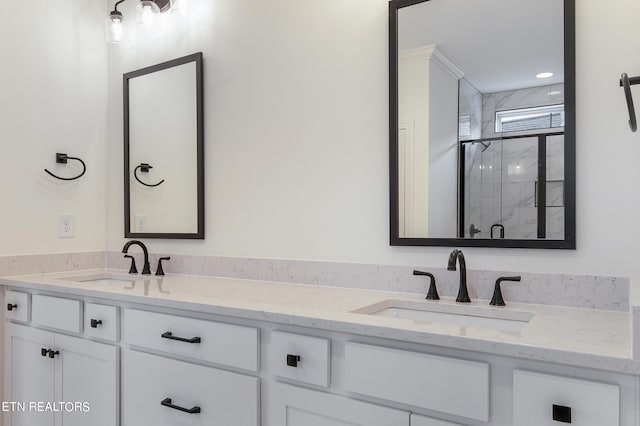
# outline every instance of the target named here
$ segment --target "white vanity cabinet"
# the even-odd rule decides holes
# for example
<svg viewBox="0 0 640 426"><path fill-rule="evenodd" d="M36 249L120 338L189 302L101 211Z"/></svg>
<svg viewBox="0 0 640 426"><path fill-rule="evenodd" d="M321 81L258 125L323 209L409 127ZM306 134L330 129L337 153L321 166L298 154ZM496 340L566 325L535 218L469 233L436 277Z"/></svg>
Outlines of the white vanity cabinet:
<svg viewBox="0 0 640 426"><path fill-rule="evenodd" d="M258 426L260 422L260 379L251 375L227 371L221 368L241 369L251 372L259 372L259 328L209 321L182 316L134 309L124 309L123 340L131 349L124 350L122 372L122 426L152 425L157 426L187 425L192 426L226 425L241 426ZM149 354L141 351L160 351L161 355Z"/></svg>
<svg viewBox="0 0 640 426"><path fill-rule="evenodd" d="M277 383L272 387L270 396L272 401L269 410L269 425L288 426L409 426L409 416L408 412L359 401L328 393L310 390L289 385Z"/></svg>
<svg viewBox="0 0 640 426"><path fill-rule="evenodd" d="M591 369L484 353L299 326L294 323L280 324L144 304L109 301L105 295L101 300L32 294L28 291L5 292L8 301L19 308L5 311L5 401L30 402L89 402L89 412L32 411L5 413L4 426L473 426L550 426L568 424L580 426L640 426L640 409L636 399L640 391L639 375Z"/></svg>
<svg viewBox="0 0 640 426"><path fill-rule="evenodd" d="M180 425L199 426L219 425L248 426L259 426L259 382L258 378L130 350L125 350L123 354L122 385L122 398L123 426L138 426L143 425L166 426Z"/></svg>
<svg viewBox="0 0 640 426"><path fill-rule="evenodd" d="M24 410L20 409L6 414L6 426L87 426L117 426L118 412L118 347L11 323L7 323L5 330L6 354L5 363L5 400L25 403ZM47 407L47 402L53 402L58 405ZM76 403L86 404L78 407Z"/></svg>
<svg viewBox="0 0 640 426"><path fill-rule="evenodd" d="M400 403L486 422L489 418L490 380L488 363L465 360L452 357L436 356L419 352L407 351L384 347L347 342L345 356L347 389L351 392Z"/></svg>
<svg viewBox="0 0 640 426"><path fill-rule="evenodd" d="M30 320L30 312L31 306L30 299L31 295L28 293L8 290L5 293L5 313L6 317L14 321L18 321L24 323L28 323Z"/></svg>
<svg viewBox="0 0 640 426"><path fill-rule="evenodd" d="M412 414L410 420L411 426L463 426L463 425L456 423L447 422L447 421L438 420L422 416L414 414Z"/></svg>
<svg viewBox="0 0 640 426"><path fill-rule="evenodd" d="M538 373L524 370L514 370L514 424L521 426L541 426L563 424L570 424L582 426L620 425L620 389L618 385Z"/></svg>

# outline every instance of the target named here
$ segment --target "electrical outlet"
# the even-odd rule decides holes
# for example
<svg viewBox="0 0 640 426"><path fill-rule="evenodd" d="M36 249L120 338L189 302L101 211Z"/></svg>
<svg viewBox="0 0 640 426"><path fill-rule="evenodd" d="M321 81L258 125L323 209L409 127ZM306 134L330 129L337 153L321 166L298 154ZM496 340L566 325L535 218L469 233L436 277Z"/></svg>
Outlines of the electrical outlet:
<svg viewBox="0 0 640 426"><path fill-rule="evenodd" d="M147 218L146 214L136 214L135 217L135 228L136 232L145 232L146 230L146 218Z"/></svg>
<svg viewBox="0 0 640 426"><path fill-rule="evenodd" d="M75 226L74 214L66 214L60 213L58 216L58 238L74 238Z"/></svg>

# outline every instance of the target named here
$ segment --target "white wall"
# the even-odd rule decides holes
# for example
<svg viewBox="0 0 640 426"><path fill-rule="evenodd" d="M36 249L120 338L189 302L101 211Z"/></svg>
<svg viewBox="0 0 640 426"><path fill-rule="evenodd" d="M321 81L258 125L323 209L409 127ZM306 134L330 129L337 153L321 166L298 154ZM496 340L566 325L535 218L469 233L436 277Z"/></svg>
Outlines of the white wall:
<svg viewBox="0 0 640 426"><path fill-rule="evenodd" d="M109 116L108 249L119 250L123 244L121 72L202 50L205 55L207 237L205 241L148 241L152 251L188 254L311 259L444 267L450 248L389 247L388 240L388 133L387 0L272 0L268 2L243 0L201 0L201 10L194 25L154 43L142 40L138 45L111 49L109 76ZM609 2L577 1L577 148L578 180L577 251L465 249L469 268L563 273L633 275L640 273L640 229L637 222L640 201L639 134L632 134L626 125L624 96L617 82L621 71L640 76L640 3L632 0L613 0ZM632 89L640 100L640 88Z"/></svg>
<svg viewBox="0 0 640 426"><path fill-rule="evenodd" d="M457 217L458 193L457 187L458 173L458 83L459 75L453 75L451 71L432 58L430 62L429 91L429 165L429 198L431 202L429 206L429 238L454 238L457 234Z"/></svg>
<svg viewBox="0 0 640 426"><path fill-rule="evenodd" d="M30 1L2 1L0 33L2 65L0 71L0 145L2 149L0 168L0 256L9 255L103 250L106 243L105 175L106 129L106 49L103 38L104 3L91 0ZM69 176L82 169L70 163L67 167L55 166L55 152L61 152L84 159L89 170L79 181L59 182L44 173L45 167L61 175ZM75 214L76 238L59 240L56 233L59 212Z"/></svg>
<svg viewBox="0 0 640 426"><path fill-rule="evenodd" d="M399 136L398 160L399 212L399 237L425 237L429 235L429 202L430 154L429 150L431 126L429 101L433 95L430 92L430 73L431 69L430 56L434 50L422 47L399 52L398 65L398 103L399 133L405 131L404 137Z"/></svg>

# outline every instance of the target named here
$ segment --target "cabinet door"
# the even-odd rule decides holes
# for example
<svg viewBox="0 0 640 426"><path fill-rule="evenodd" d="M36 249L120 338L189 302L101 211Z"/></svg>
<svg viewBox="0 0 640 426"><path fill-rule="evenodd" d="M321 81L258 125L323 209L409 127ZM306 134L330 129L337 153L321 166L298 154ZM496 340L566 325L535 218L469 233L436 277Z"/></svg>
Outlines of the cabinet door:
<svg viewBox="0 0 640 426"><path fill-rule="evenodd" d="M123 353L122 398L122 421L124 426L141 426L145 425L162 426L259 426L259 378L230 372L125 349Z"/></svg>
<svg viewBox="0 0 640 426"><path fill-rule="evenodd" d="M615 426L620 425L620 387L616 384L610 384L515 369L513 377L513 423L519 426L552 426L564 424L569 424L581 426Z"/></svg>
<svg viewBox="0 0 640 426"><path fill-rule="evenodd" d="M46 403L54 400L54 372L55 360L42 355L42 348L46 350L54 347L54 335L48 332L14 324L7 323L7 339L5 364L7 393L5 400L25 403L24 410L18 410L8 413L7 419L9 426L53 426L54 419L52 411L42 411L34 410L30 403Z"/></svg>
<svg viewBox="0 0 640 426"><path fill-rule="evenodd" d="M55 335L55 347L60 353L56 358L55 384L57 401L71 402L75 404L86 403L85 405L75 407L71 410L65 409L60 412L56 423L65 426L117 426L118 412L117 398L118 394L118 347L62 335Z"/></svg>
<svg viewBox="0 0 640 426"><path fill-rule="evenodd" d="M275 383L271 389L271 404L269 408L269 426L409 426L409 413L322 392L314 391L283 384Z"/></svg>

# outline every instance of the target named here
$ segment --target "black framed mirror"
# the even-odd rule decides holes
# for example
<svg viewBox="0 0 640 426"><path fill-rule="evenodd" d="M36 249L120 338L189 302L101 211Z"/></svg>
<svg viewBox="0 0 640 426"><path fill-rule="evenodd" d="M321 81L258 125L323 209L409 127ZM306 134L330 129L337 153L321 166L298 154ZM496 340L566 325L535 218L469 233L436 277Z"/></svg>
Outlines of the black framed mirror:
<svg viewBox="0 0 640 426"><path fill-rule="evenodd" d="M204 239L204 132L203 109L203 56L201 52L123 74L124 104L124 204L125 238Z"/></svg>
<svg viewBox="0 0 640 426"><path fill-rule="evenodd" d="M575 96L575 0L391 0L389 5L390 145L390 244L400 246L435 246L576 249Z"/></svg>

